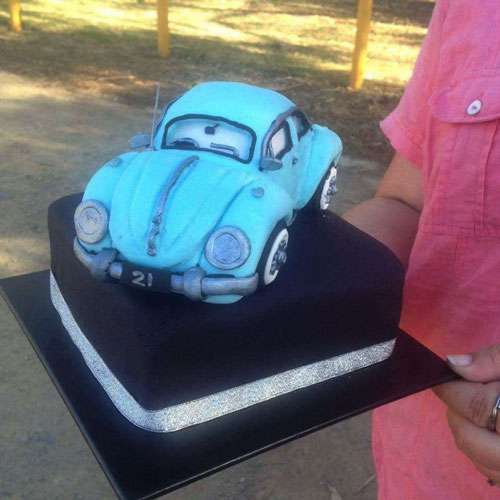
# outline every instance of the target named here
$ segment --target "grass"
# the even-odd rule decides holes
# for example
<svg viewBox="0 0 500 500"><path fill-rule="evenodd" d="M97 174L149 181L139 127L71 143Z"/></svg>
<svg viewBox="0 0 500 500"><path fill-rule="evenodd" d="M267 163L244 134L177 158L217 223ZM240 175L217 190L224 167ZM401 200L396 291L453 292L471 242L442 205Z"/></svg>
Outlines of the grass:
<svg viewBox="0 0 500 500"><path fill-rule="evenodd" d="M181 0L170 1L171 57L165 60L158 57L156 50L156 6L153 0L21 0L24 32L17 34L8 31L8 1L0 0L0 69L51 83L110 95L129 102L151 105L153 82L162 81L164 99L178 94L198 82L210 80L236 80L273 88L286 94L304 108L314 121L328 124L342 136L348 153L386 161L391 153L378 129L377 122L395 106L409 77L434 4L425 1L379 0L375 3L364 91L350 92L347 87L356 22L356 1L352 0Z"/></svg>

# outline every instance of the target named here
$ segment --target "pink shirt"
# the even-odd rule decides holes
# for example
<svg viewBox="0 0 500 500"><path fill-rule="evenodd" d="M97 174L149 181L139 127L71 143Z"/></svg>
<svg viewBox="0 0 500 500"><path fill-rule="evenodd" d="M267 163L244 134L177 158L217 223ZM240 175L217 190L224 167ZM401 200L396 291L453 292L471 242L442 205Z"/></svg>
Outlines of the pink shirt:
<svg viewBox="0 0 500 500"><path fill-rule="evenodd" d="M448 353L466 353L487 345L500 344L500 0L438 0L432 20L412 77L396 110L381 123L382 128L396 150L406 159L422 168L424 205L407 275L401 327L443 358ZM485 479L467 458L458 451L447 425L445 407L430 390L378 409L374 414L373 447L379 482L379 499L500 499L500 488L487 486Z"/></svg>

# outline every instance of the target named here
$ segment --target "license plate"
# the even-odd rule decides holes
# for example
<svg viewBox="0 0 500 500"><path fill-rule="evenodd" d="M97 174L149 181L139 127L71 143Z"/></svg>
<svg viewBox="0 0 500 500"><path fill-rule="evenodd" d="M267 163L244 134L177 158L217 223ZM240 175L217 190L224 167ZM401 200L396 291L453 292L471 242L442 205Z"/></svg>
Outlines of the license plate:
<svg viewBox="0 0 500 500"><path fill-rule="evenodd" d="M121 282L136 288L154 291L167 292L171 292L171 272L156 269L138 266L137 266L132 263L122 262L122 272L120 280Z"/></svg>

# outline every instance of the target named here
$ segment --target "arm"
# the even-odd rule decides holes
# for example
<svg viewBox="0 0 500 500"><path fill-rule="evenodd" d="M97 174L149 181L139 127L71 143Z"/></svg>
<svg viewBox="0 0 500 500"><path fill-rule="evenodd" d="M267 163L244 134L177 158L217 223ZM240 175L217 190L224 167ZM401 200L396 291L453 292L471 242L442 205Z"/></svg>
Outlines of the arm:
<svg viewBox="0 0 500 500"><path fill-rule="evenodd" d="M451 368L465 379L449 382L433 389L435 393L447 406L449 425L457 446L473 463L480 472L492 483L500 485L500 416L497 417L494 428L488 430L488 422L500 393L500 345L493 345L470 354L448 356L448 362ZM416 232L420 213L423 206L420 169L396 154L375 196L375 197L356 206L343 216L346 220L378 239L392 249L406 266Z"/></svg>
<svg viewBox="0 0 500 500"><path fill-rule="evenodd" d="M383 179L374 198L365 201L349 210L342 216L350 223L374 237L383 243L393 251L406 268L417 230L419 218L423 203L422 194L421 169L396 154Z"/></svg>
<svg viewBox="0 0 500 500"><path fill-rule="evenodd" d="M375 197L355 207L344 215L345 219L381 241L395 253L406 268L417 229L419 216L422 206L421 168L423 164L423 145L427 131L426 125L429 114L428 100L437 89L437 76L442 52L441 47L444 39L443 32L449 9L450 0L437 0L428 32L418 57L413 74L397 107L381 124L382 129L396 151L402 153L404 157L396 155L385 176Z"/></svg>

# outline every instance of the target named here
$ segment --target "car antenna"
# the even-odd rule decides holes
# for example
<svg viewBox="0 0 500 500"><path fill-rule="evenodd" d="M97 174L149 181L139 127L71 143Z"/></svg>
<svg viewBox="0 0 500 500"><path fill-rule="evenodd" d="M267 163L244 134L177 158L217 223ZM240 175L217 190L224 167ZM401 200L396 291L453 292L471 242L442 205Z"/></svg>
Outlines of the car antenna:
<svg viewBox="0 0 500 500"><path fill-rule="evenodd" d="M154 112L153 117L151 133L149 149L154 150L153 142L154 138L154 135L156 127L156 122L158 106L159 102L160 90L160 83L158 80L157 84L155 102Z"/></svg>

